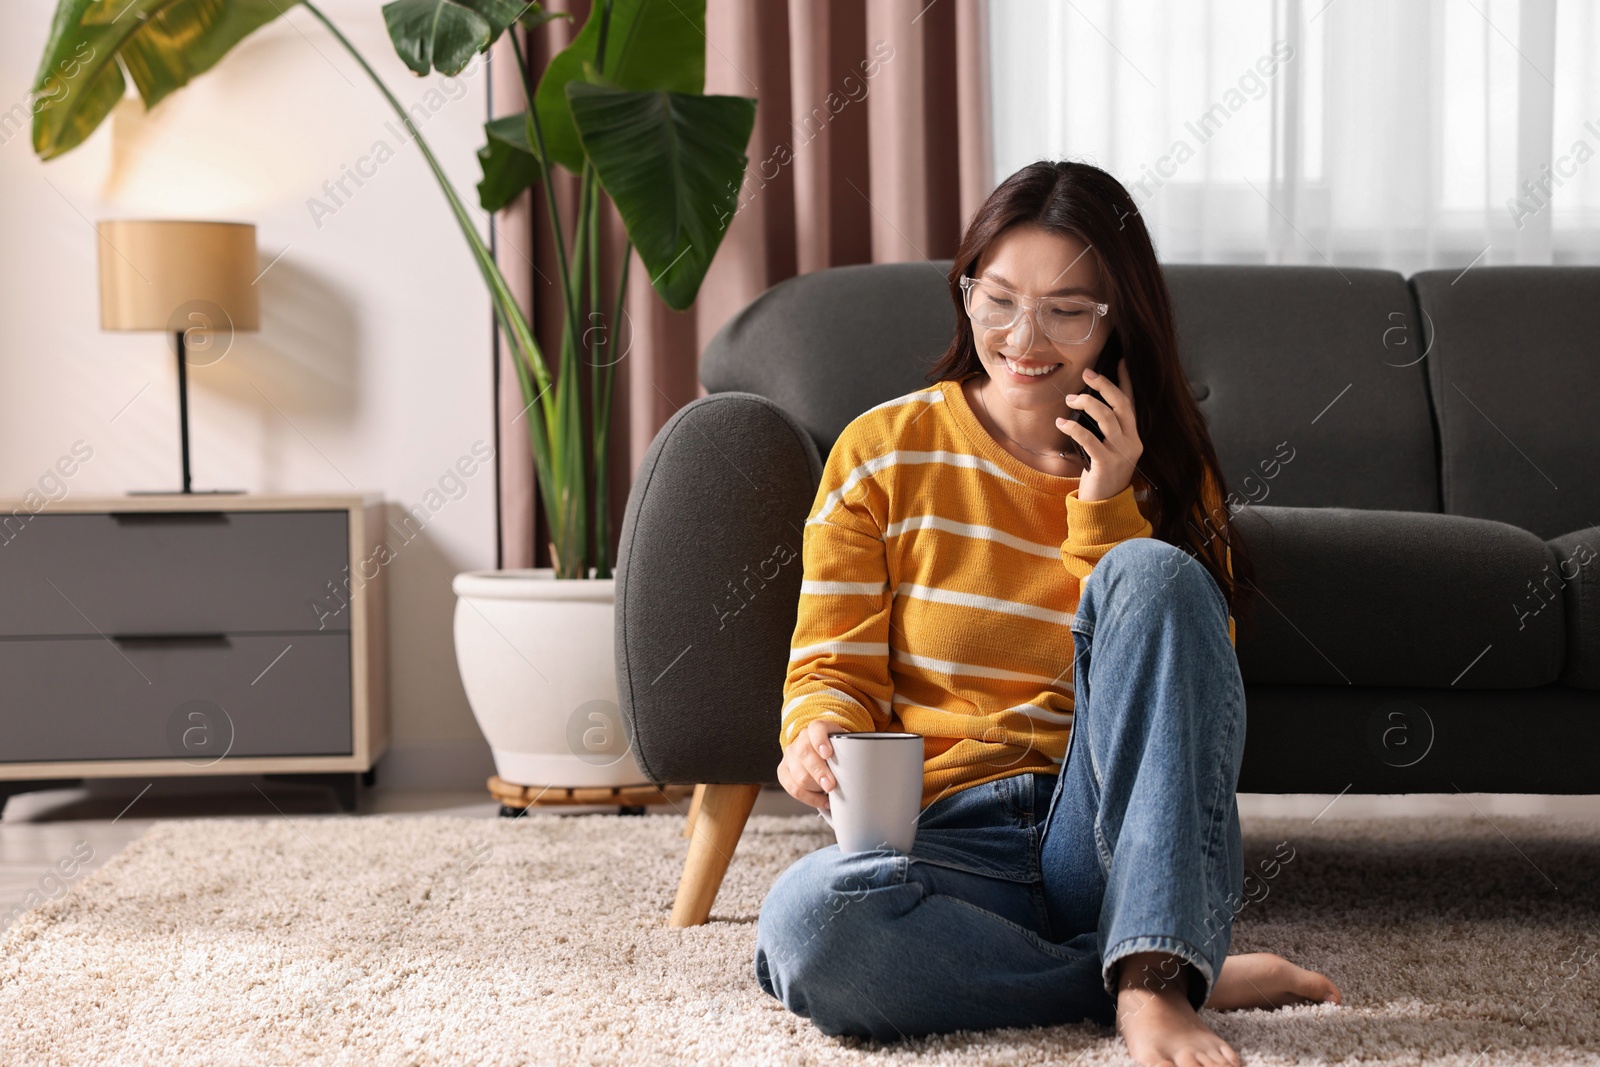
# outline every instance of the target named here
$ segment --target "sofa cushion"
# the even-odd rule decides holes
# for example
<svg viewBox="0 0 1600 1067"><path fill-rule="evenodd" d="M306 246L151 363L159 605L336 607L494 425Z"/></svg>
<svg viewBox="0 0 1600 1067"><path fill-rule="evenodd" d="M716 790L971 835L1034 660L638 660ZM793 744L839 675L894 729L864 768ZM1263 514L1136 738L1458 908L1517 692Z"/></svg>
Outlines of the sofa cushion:
<svg viewBox="0 0 1600 1067"><path fill-rule="evenodd" d="M1419 272L1412 278L1428 343L1426 363L1435 403L1441 449L1442 511L1499 520L1551 538L1600 523L1600 420L1594 416L1600 391L1600 359L1596 359L1596 338L1600 336L1600 267L1529 266Z"/></svg>
<svg viewBox="0 0 1600 1067"><path fill-rule="evenodd" d="M1542 612L1542 604L1558 596L1564 603L1567 632L1565 666L1560 679L1567 685L1587 689L1600 689L1600 528L1590 527L1547 542L1555 557L1555 566L1532 580L1522 601L1523 611Z"/></svg>
<svg viewBox="0 0 1600 1067"><path fill-rule="evenodd" d="M1528 613L1528 587L1557 563L1549 545L1515 526L1489 520L1426 513L1266 506L1242 509L1234 518L1258 571L1254 586L1261 591L1254 627L1241 627L1237 643L1241 672L1246 683L1505 689L1549 685L1561 675L1567 641L1566 605L1560 597L1545 600L1541 611Z"/></svg>
<svg viewBox="0 0 1600 1067"><path fill-rule="evenodd" d="M1424 369L1414 355L1420 348L1411 295L1402 276L1392 271L1348 268L1166 264L1163 269L1174 301L1180 353L1206 419L1230 490L1245 502L1275 506L1324 506L1430 512L1440 510L1435 447Z"/></svg>

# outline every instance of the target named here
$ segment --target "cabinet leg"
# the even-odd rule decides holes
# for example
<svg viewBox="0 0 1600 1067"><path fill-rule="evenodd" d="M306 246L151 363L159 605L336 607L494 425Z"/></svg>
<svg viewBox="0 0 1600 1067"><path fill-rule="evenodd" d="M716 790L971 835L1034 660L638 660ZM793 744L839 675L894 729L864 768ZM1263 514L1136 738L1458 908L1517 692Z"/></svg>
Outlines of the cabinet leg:
<svg viewBox="0 0 1600 1067"><path fill-rule="evenodd" d="M671 928L705 924L748 817L762 788L759 784L706 784L694 825L694 829L671 916L668 923Z"/></svg>
<svg viewBox="0 0 1600 1067"><path fill-rule="evenodd" d="M44 790L76 787L83 784L84 779L43 779L39 780L0 780L0 814L2 814L10 797L19 794Z"/></svg>
<svg viewBox="0 0 1600 1067"><path fill-rule="evenodd" d="M344 813L354 813L357 809L357 800L361 785L362 773L332 775L329 783L333 790L340 808Z"/></svg>
<svg viewBox="0 0 1600 1067"><path fill-rule="evenodd" d="M354 813L357 807L357 800L364 776L363 772L347 773L269 773L262 776L268 781L290 782L325 786L332 789L341 812Z"/></svg>

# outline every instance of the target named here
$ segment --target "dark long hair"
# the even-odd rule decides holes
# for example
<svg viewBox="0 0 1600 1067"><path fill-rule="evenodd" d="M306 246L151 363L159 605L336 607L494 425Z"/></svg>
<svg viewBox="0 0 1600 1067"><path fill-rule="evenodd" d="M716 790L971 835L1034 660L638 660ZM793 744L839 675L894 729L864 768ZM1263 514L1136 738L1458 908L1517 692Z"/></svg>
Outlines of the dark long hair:
<svg viewBox="0 0 1600 1067"><path fill-rule="evenodd" d="M1185 550L1204 565L1222 591L1241 630L1253 615L1253 566L1224 505L1229 493L1206 423L1192 395L1179 358L1171 297L1144 222L1126 189L1111 174L1089 164L1069 161L1038 161L1023 168L1001 183L980 207L964 233L948 277L950 295L956 309L957 331L947 351L929 371L928 381L960 380L986 371L978 355L958 279L972 272L996 240L1013 226L1025 223L1077 239L1090 249L1098 269L1111 331L1102 354L1121 353L1133 383L1138 433L1144 448L1135 472L1152 488L1149 515L1155 537ZM1201 497L1207 472L1216 486L1215 500L1208 505Z"/></svg>

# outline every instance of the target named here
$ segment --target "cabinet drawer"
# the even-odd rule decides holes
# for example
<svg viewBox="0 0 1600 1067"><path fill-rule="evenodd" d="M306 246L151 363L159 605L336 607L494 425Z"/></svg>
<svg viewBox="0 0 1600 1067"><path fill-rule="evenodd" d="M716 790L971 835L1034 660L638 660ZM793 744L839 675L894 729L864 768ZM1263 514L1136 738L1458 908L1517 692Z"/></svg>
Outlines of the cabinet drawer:
<svg viewBox="0 0 1600 1067"><path fill-rule="evenodd" d="M202 639L112 641L98 637L0 641L0 762L70 761L112 759L179 759L205 766L225 752L230 756L349 755L352 751L351 654L348 634L327 632L284 636L236 636Z"/></svg>
<svg viewBox="0 0 1600 1067"><path fill-rule="evenodd" d="M344 605L349 552L347 511L156 512L40 514L0 548L0 636L117 635L266 631L349 631L351 613Z"/></svg>

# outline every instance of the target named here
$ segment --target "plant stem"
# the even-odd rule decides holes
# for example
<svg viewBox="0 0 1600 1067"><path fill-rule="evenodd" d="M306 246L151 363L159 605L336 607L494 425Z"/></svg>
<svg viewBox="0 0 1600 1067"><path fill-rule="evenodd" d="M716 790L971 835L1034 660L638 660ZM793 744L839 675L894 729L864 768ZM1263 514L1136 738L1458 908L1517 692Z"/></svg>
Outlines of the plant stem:
<svg viewBox="0 0 1600 1067"><path fill-rule="evenodd" d="M597 578L612 577L609 553L609 501L607 491L610 420L615 367L622 357L616 354L621 332L620 328L632 251L631 243L625 241L621 251L621 268L613 314L607 326L607 358L605 367L598 369L593 393L594 413L594 445L597 474L595 564Z"/></svg>
<svg viewBox="0 0 1600 1067"><path fill-rule="evenodd" d="M605 566L604 547L609 541L605 520L607 485L604 475L606 458L599 435L598 378L602 372L597 358L607 325L599 312L602 300L600 277L599 216L598 189L596 189L585 233L588 255L589 306L591 326L585 335L590 338L587 356L591 403L591 421L595 435L592 446L594 469L594 506L595 516L592 526L595 549L595 562L598 578Z"/></svg>
<svg viewBox="0 0 1600 1067"><path fill-rule="evenodd" d="M509 31L517 61L526 107L527 122L544 191L547 213L557 254L564 314L564 320L554 410L561 415L551 420L552 465L557 473L559 491L545 495L553 536L552 551L557 577L586 577L583 527L587 511L583 465L580 395L575 352L580 336L580 297L572 275L575 265L569 265L563 229L551 179L552 171L522 43L514 27ZM580 237L587 185L580 180L578 224L574 231L573 258L581 257Z"/></svg>
<svg viewBox="0 0 1600 1067"><path fill-rule="evenodd" d="M602 368L597 357L605 338L613 342L607 353L613 352L617 319L613 316L612 320L601 324L604 332L590 344L590 391L591 395L592 449L594 460L594 514L593 530L596 579L611 578L609 555L609 448L611 359ZM600 213L597 201L589 214L587 232L590 266L590 304L591 314L598 312L602 298L599 273L600 252L598 220ZM595 68L597 75L604 75L608 34L614 0L604 0L596 48ZM626 279L629 251L625 243L618 287L618 311Z"/></svg>
<svg viewBox="0 0 1600 1067"><path fill-rule="evenodd" d="M563 229L551 179L552 173L542 127L531 88L526 57L514 25L509 32L520 73L531 141L536 149L536 162L540 172L540 182L543 188L557 257L557 264L562 282L562 297L570 328L577 329L576 310L568 275L568 260Z"/></svg>
<svg viewBox="0 0 1600 1067"><path fill-rule="evenodd" d="M569 499L569 510L565 516L565 531L580 563L586 561L587 533L589 514L588 490L591 483L586 478L583 424L583 382L579 354L582 349L583 335L576 326L582 322L582 278L588 251L587 230L595 194L595 177L586 159L579 178L579 202L577 219L573 233L573 252L568 290L572 295L572 311L562 348L562 364L558 387L562 392L561 407L565 416L563 446L568 461L566 468L572 485L576 487ZM588 574L581 566L577 578Z"/></svg>

